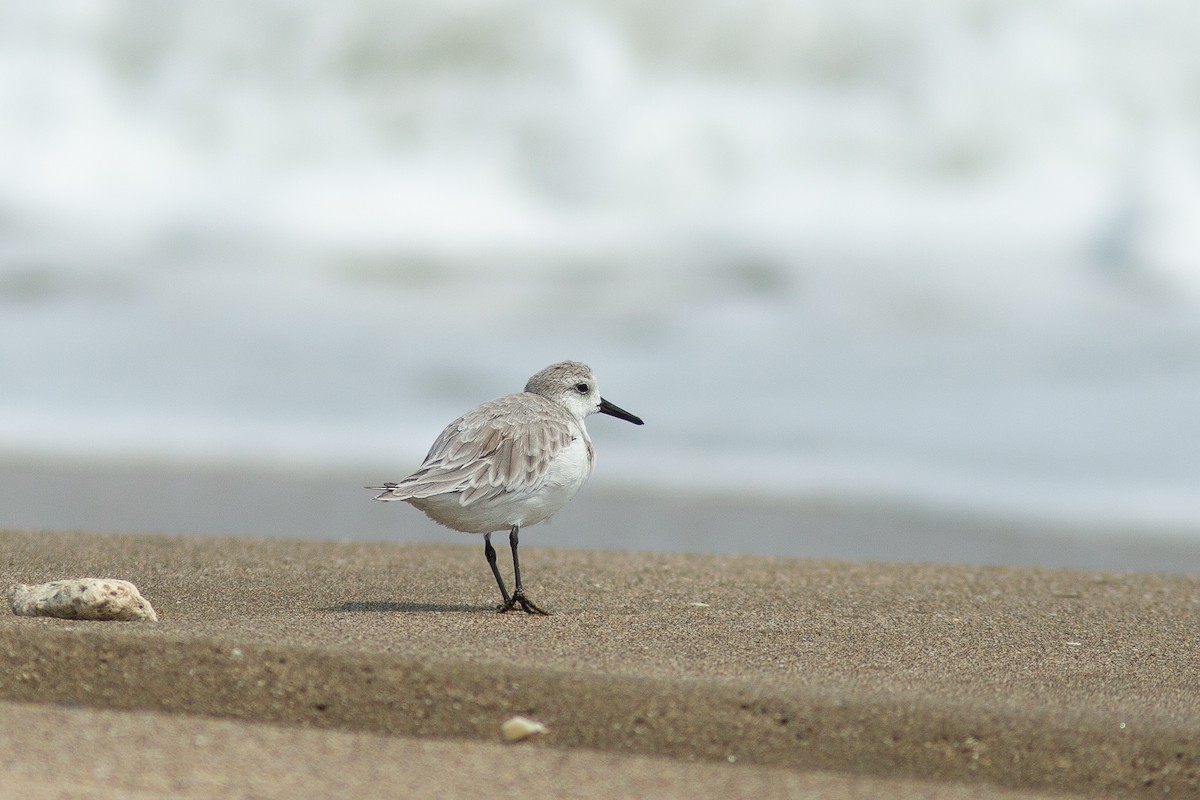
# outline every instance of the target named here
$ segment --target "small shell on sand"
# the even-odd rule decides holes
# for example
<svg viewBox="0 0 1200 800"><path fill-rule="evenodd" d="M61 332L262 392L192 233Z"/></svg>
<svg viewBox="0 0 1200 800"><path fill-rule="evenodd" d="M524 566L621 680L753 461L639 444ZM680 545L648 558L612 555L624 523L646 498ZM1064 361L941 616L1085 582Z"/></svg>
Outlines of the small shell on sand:
<svg viewBox="0 0 1200 800"><path fill-rule="evenodd" d="M503 723L501 730L503 737L510 742L516 742L537 734L542 734L547 732L546 726L539 722L520 716L516 716Z"/></svg>
<svg viewBox="0 0 1200 800"><path fill-rule="evenodd" d="M35 585L14 584L7 593L13 614L27 616L47 616L67 619L133 621L143 620L157 621L157 615L152 607L133 584L123 580L94 578L76 578Z"/></svg>

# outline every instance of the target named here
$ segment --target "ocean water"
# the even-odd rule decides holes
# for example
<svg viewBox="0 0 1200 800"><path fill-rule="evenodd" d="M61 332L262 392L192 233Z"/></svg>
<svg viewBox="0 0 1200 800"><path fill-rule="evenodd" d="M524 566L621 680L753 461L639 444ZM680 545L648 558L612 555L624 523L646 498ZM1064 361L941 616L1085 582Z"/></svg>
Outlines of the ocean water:
<svg viewBox="0 0 1200 800"><path fill-rule="evenodd" d="M719 498L909 504L1033 523L1200 534L1200 49L1200 8L1184 2L722 2L355 2L337 4L246 2L0 4L0 459L363 473L365 480L391 480L415 466L445 422L480 401L521 388L529 374L560 358L590 362L607 398L647 419L643 429L596 417L597 484Z"/></svg>

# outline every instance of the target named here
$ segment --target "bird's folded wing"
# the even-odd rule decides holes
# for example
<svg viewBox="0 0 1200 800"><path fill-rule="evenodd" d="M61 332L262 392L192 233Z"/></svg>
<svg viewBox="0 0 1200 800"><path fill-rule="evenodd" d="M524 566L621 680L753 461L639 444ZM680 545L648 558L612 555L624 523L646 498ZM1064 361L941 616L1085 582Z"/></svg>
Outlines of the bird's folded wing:
<svg viewBox="0 0 1200 800"><path fill-rule="evenodd" d="M567 418L529 402L515 406L503 398L481 406L450 424L435 441L421 467L391 490L399 499L423 498L441 494L461 492L459 502L463 506L508 492L533 491L544 481L554 456L571 442L574 435Z"/></svg>

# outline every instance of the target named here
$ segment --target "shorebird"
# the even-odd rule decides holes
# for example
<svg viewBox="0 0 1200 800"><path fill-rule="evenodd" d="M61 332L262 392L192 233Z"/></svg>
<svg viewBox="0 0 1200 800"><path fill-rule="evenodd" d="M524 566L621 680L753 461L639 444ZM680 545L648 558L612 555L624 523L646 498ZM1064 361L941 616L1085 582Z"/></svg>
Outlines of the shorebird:
<svg viewBox="0 0 1200 800"><path fill-rule="evenodd" d="M547 520L564 507L587 481L594 467L595 453L583 419L599 412L642 426L643 420L601 398L591 367L567 360L547 367L530 378L523 391L484 403L451 422L436 439L418 470L400 481L368 489L381 492L373 499L385 501L404 500L438 523L458 531L484 535L485 555L504 601L497 609L501 614L518 606L528 614L548 614L524 595L518 557L519 529ZM510 596L499 570L490 534L508 529L514 572L515 590Z"/></svg>

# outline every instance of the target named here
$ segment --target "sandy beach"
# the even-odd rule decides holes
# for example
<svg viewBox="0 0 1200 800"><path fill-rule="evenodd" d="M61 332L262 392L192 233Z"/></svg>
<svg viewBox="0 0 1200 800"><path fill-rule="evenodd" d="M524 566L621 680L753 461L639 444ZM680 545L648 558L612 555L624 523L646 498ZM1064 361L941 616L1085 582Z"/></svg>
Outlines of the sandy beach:
<svg viewBox="0 0 1200 800"><path fill-rule="evenodd" d="M290 796L331 792L349 796L521 796L863 796L940 797L1200 795L1200 578L1186 575L521 548L527 592L554 616L495 615L495 587L478 546L205 537L15 532L0 535L4 586L85 575L130 579L157 608L159 623L105 623L5 616L0 633L0 786L31 796ZM503 744L499 725L516 713L544 722L549 733L518 744Z"/></svg>

